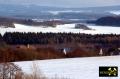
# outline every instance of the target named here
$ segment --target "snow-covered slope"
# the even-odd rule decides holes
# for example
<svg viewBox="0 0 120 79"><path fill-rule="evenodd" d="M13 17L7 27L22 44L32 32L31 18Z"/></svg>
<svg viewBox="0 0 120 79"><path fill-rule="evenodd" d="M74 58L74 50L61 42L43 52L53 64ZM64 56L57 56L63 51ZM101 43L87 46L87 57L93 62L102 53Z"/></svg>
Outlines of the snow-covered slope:
<svg viewBox="0 0 120 79"><path fill-rule="evenodd" d="M2 35L6 32L42 32L44 33L49 32L53 32L54 33L63 32L61 33L65 32L70 33L68 32L75 33L79 33L94 34L112 34L110 33L116 34L120 34L120 27L114 27L106 26L102 26L88 25L89 29L90 28L95 30L87 30L79 29L75 29L75 24L71 24L57 25L58 26L54 28L52 27L45 28L41 27L29 26L19 24L15 24L15 28L0 28L0 32Z"/></svg>
<svg viewBox="0 0 120 79"><path fill-rule="evenodd" d="M65 59L61 59L45 60L35 61L19 62L15 62L15 64L19 65L23 70L24 72L29 73L31 72L33 62L34 64L35 62L43 74L44 73L47 77L51 78L52 77L58 76L56 77L62 77L70 79L120 79L120 73L119 73L118 74L118 77L104 78L106 77L99 77L99 66L116 66L120 67L120 65L119 60L120 62L120 56L114 56L108 57L110 56L106 57L108 56L104 57L95 57L81 58L77 58ZM118 67L119 71L117 72L120 72L120 70L120 68L119 69Z"/></svg>
<svg viewBox="0 0 120 79"><path fill-rule="evenodd" d="M116 15L120 15L120 11L111 11L109 12Z"/></svg>

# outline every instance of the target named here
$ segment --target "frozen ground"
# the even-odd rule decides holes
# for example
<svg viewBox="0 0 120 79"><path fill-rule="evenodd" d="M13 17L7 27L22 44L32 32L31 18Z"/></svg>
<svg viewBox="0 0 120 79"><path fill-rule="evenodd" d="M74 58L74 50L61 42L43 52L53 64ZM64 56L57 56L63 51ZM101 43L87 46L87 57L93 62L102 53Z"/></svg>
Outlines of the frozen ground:
<svg viewBox="0 0 120 79"><path fill-rule="evenodd" d="M34 63L36 63L39 68L43 74L44 74L48 77L51 78L56 76L58 77L62 77L72 79L120 79L120 68L118 68L119 72L118 70L119 74L118 72L118 77L110 77L112 78L104 77L99 77L99 66L116 66L120 67L120 62L119 64L120 58L120 56L110 56L112 57L107 56L109 57L95 57L77 58L65 59L61 59L45 60L34 61L20 62L15 62L15 64L19 65L23 70L23 71L27 73L31 73L32 71L33 62Z"/></svg>
<svg viewBox="0 0 120 79"><path fill-rule="evenodd" d="M114 27L106 26L102 26L88 25L89 29L90 28L95 30L89 30L77 29L73 28L75 27L75 24L70 24L60 25L56 25L58 26L54 28L50 27L46 28L40 27L28 26L19 24L15 24L15 28L0 28L0 32L2 35L6 32L42 32L44 33L49 32L53 32L54 33L63 32L61 33L65 32L69 33L70 32L75 33L79 33L94 34L112 34L110 33L116 34L120 34L120 27Z"/></svg>

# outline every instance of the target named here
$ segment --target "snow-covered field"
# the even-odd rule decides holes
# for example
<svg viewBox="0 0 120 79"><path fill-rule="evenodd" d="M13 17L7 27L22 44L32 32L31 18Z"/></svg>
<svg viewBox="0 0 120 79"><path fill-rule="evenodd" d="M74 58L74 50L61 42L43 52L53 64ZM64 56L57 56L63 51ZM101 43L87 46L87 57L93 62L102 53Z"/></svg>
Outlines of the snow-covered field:
<svg viewBox="0 0 120 79"><path fill-rule="evenodd" d="M16 64L22 68L24 72L29 73L31 73L32 69L31 71L33 63L36 63L39 68L44 75L45 73L45 76L49 77L49 78L57 76L58 77L62 77L70 79L120 79L120 65L119 60L120 62L120 56L113 56L109 57L110 56L106 57L95 57L81 58L77 58L65 59L61 59L45 60L34 61L20 62L15 62L15 64ZM99 66L118 66L118 77L113 77L109 78L103 77L99 77Z"/></svg>
<svg viewBox="0 0 120 79"><path fill-rule="evenodd" d="M95 30L87 30L79 29L75 29L75 24L71 24L57 25L58 26L54 28L52 27L45 28L41 27L29 26L19 24L15 24L15 28L0 28L0 32L2 35L6 32L44 32L42 33L51 32L56 33L60 32L64 33L63 32L69 33L70 32L75 33L79 33L94 34L112 34L110 33L116 34L120 34L120 27L114 27L106 26L102 26L88 25L89 29L90 28Z"/></svg>

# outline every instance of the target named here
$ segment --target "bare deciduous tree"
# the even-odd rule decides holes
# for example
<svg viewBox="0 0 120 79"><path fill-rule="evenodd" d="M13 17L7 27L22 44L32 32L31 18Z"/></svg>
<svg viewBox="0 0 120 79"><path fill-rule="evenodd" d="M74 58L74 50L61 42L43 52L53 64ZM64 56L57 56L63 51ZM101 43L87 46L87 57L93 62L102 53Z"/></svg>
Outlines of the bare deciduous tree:
<svg viewBox="0 0 120 79"><path fill-rule="evenodd" d="M17 74L21 75L21 77L22 77L22 71L21 68L20 68L18 66L12 63L2 63L0 64L0 79L16 79L17 76ZM22 79L22 78L21 79Z"/></svg>

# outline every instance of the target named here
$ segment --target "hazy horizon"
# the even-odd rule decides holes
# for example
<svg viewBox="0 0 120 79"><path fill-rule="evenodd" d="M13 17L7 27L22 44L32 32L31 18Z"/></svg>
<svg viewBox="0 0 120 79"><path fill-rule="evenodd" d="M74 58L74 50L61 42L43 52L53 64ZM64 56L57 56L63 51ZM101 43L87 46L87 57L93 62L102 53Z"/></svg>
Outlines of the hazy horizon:
<svg viewBox="0 0 120 79"><path fill-rule="evenodd" d="M120 0L73 0L75 1L71 0L0 0L0 4L10 4L25 5L36 5L45 6L60 7L70 7L77 8L88 7L92 7L107 6L111 6L120 5Z"/></svg>

